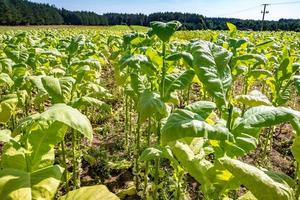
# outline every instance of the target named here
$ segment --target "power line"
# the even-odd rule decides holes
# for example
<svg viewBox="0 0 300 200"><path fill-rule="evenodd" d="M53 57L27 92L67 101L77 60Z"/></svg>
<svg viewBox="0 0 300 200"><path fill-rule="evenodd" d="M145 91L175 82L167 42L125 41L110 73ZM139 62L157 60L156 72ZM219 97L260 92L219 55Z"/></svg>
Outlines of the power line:
<svg viewBox="0 0 300 200"><path fill-rule="evenodd" d="M220 16L220 17L229 15L241 13L247 11L253 10L258 8L261 6L255 6L253 7L247 8L242 10L238 10L230 13L226 13L218 16Z"/></svg>
<svg viewBox="0 0 300 200"><path fill-rule="evenodd" d="M296 4L300 3L300 1L291 1L289 2L276 2L278 3L274 2L274 3L263 4L256 6L250 7L245 9L234 11L235 12L225 13L217 16L221 17L242 13L248 11L254 10L260 8L261 6L265 6L280 5ZM263 15L263 19L267 13L268 15L269 11L265 11L265 14L264 11L262 11ZM264 20L265 19L261 20L264 21Z"/></svg>
<svg viewBox="0 0 300 200"><path fill-rule="evenodd" d="M300 1L292 1L288 2L283 2L273 3L268 4L270 5L283 5L292 4L296 4L300 3Z"/></svg>

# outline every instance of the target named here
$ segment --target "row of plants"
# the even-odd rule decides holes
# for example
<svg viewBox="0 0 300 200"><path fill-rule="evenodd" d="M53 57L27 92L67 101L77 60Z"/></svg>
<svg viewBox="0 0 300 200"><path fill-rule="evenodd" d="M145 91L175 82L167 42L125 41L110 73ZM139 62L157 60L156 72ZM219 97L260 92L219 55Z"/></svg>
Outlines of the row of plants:
<svg viewBox="0 0 300 200"><path fill-rule="evenodd" d="M298 154L299 112L293 108L298 104L297 98L290 100L291 96L298 95L294 92L299 89L299 57L298 52L299 40L293 41L289 33L281 33L282 37L288 38L289 44L278 45L277 38L264 38L263 34L250 35L251 39L244 37L239 39L239 32L233 24L228 23L229 33L215 35L211 35L210 41L196 39L189 41L170 41L171 37L180 26L179 21L165 23L161 22L152 22L150 31L146 33L133 33L125 34L122 39L116 37L110 45L113 52L115 78L118 86L122 88L125 101L126 131L126 142L129 135L133 135L134 139L135 166L134 170L136 189L144 199L184 199L188 198L184 179L186 172L202 185L199 188L205 199L239 198L266 199L299 199L298 172L298 166L295 171L295 177L290 177L282 173L271 171L265 168L268 161L268 154L272 147L272 139L275 127L285 123L290 123L295 131L295 139L292 146L292 151L297 167L299 159ZM252 166L237 159L251 153L259 145L263 147L260 159L260 166ZM249 190L242 197L238 197L237 191L242 185ZM136 114L134 123L130 117L130 111ZM136 124L136 130L132 131L130 123ZM266 134L265 140L260 142L260 136ZM172 175L171 181L168 176Z"/></svg>
<svg viewBox="0 0 300 200"><path fill-rule="evenodd" d="M191 177L201 186L195 190L205 199L299 199L300 191L299 182L300 114L299 109L300 75L299 34L291 32L240 32L233 24L227 23L229 31L215 32L207 31L198 32L176 31L182 25L176 21L166 23L160 22L152 22L149 32L139 32L133 31L128 33L78 29L73 32L69 30L35 30L23 32L5 32L0 35L0 86L0 121L1 125L0 140L4 145L1 152L0 196L6 199L118 199L135 194L134 198L149 199L190 199L188 178ZM117 120L118 126L124 127L118 134L123 136L123 146L121 151L125 151L134 179L133 190L125 189L115 195L102 184L93 186L82 185L82 162L89 157L88 150L93 149L93 137L100 137L95 131L104 127L103 121L108 121L117 117L119 111L124 120ZM283 124L289 124L294 133L291 150L295 163L293 178L279 171L273 171L269 164L275 130ZM256 167L242 160L245 156L251 155L258 148L262 149ZM245 192L239 193L244 188Z"/></svg>

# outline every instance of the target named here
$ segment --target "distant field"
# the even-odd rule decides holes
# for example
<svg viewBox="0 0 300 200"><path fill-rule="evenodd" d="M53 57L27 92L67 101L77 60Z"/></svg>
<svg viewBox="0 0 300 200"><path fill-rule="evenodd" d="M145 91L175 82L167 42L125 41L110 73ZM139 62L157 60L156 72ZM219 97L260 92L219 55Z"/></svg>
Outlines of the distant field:
<svg viewBox="0 0 300 200"><path fill-rule="evenodd" d="M296 200L300 195L300 183L293 181L300 178L300 34L295 32L269 32L239 31L235 25L227 23L229 31L198 30L194 31L178 31L181 23L173 21L168 23L156 22L151 24L151 29L139 26L38 26L0 27L0 199L25 200L29 199L62 200L84 199L141 200L185 200L208 199L271 200L275 199Z"/></svg>
<svg viewBox="0 0 300 200"><path fill-rule="evenodd" d="M143 32L148 30L148 27L138 26L130 26L130 27L125 25L105 26L82 26L64 25L53 25L49 26L0 26L0 30L1 32L5 31L9 31L28 30L43 30L47 29L56 30L66 29L68 30L72 29L81 30L99 30L108 31L125 32L134 30L135 31L139 31Z"/></svg>

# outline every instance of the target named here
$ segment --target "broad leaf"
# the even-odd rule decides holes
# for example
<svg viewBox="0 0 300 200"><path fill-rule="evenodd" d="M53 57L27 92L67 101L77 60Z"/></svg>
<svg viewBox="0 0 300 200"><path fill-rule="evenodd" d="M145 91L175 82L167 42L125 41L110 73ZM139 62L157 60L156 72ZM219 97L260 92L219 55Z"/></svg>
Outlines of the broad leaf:
<svg viewBox="0 0 300 200"><path fill-rule="evenodd" d="M237 27L233 24L229 22L226 23L226 24L230 32L230 35L233 36L237 31Z"/></svg>
<svg viewBox="0 0 300 200"><path fill-rule="evenodd" d="M193 63L193 58L192 54L191 54L187 52L183 51L184 52L177 52L170 55L166 57L166 60L172 61L176 61L182 59L191 67L192 67Z"/></svg>
<svg viewBox="0 0 300 200"><path fill-rule="evenodd" d="M275 179L270 177L267 173L253 166L244 163L240 161L225 157L220 160L224 167L231 172L234 176L238 178L241 183L242 184L249 189L254 196L259 199L270 200L278 199L283 200L289 200L294 199L294 191L284 179L279 179L279 176Z"/></svg>
<svg viewBox="0 0 300 200"><path fill-rule="evenodd" d="M199 115L204 119L206 119L210 114L216 107L216 104L212 102L208 101L199 101L192 103L191 103L183 109L191 111L198 114Z"/></svg>
<svg viewBox="0 0 300 200"><path fill-rule="evenodd" d="M6 99L0 103L0 123L7 123L10 119L13 114L14 114L16 107L16 106L18 102L18 98L17 97L14 97Z"/></svg>
<svg viewBox="0 0 300 200"><path fill-rule="evenodd" d="M259 91L257 90L253 90L247 95L239 95L234 98L238 101L238 102L248 106L253 107L263 105L272 105L272 104L266 96Z"/></svg>
<svg viewBox="0 0 300 200"><path fill-rule="evenodd" d="M43 199L53 199L56 193L58 187L60 183L60 180L64 170L58 165L47 167L42 169L31 173L24 171L13 169L8 169L0 170L0 195L2 199L26 200Z"/></svg>
<svg viewBox="0 0 300 200"><path fill-rule="evenodd" d="M14 85L14 81L11 79L9 75L5 73L1 73L0 76L0 83L1 87L3 85L9 86L7 87L12 87Z"/></svg>
<svg viewBox="0 0 300 200"><path fill-rule="evenodd" d="M53 122L57 121L71 128L76 130L81 133L91 141L93 137L93 131L90 122L85 115L81 114L78 110L66 105L67 104L55 104L47 110L45 112L31 116L26 119L19 125L18 130L21 130L34 122L42 121Z"/></svg>
<svg viewBox="0 0 300 200"><path fill-rule="evenodd" d="M192 52L194 59L193 65L196 73L199 79L204 85L205 88L210 95L215 98L215 100L219 108L223 106L227 106L227 93L232 81L231 71L228 64L231 58L232 54L224 48L215 44L208 42L199 40L199 41L193 43L192 48Z"/></svg>
<svg viewBox="0 0 300 200"><path fill-rule="evenodd" d="M161 118L167 116L167 109L165 103L160 99L160 95L156 93L152 92L148 90L145 90L141 95L138 102L137 109L139 113L141 122L144 122L147 118L155 116Z"/></svg>
<svg viewBox="0 0 300 200"><path fill-rule="evenodd" d="M75 99L72 103L71 102L72 107L76 108L89 107L93 107L105 110L105 111L109 111L111 110L111 106L102 101L92 97L85 96L83 97Z"/></svg>
<svg viewBox="0 0 300 200"><path fill-rule="evenodd" d="M59 198L59 200L82 200L119 200L119 198L108 190L106 186L102 185L97 185L93 186L83 187L82 188L75 190L71 191L65 195Z"/></svg>
<svg viewBox="0 0 300 200"><path fill-rule="evenodd" d="M161 140L163 145L166 145L168 143L179 139L191 137L203 137L208 139L224 141L227 140L233 141L233 135L229 131L229 130L221 126L217 126L211 125L207 123L197 114L187 110L176 110L171 114L166 123L162 129L162 135Z"/></svg>
<svg viewBox="0 0 300 200"><path fill-rule="evenodd" d="M174 158L171 149L167 147L163 147L157 146L159 147L151 147L144 150L141 155L139 159L142 161L148 161L160 158L164 158L169 159L169 160L178 164L178 162Z"/></svg>
<svg viewBox="0 0 300 200"><path fill-rule="evenodd" d="M171 37L175 32L179 27L180 29L181 23L177 21L171 21L167 23L156 21L154 21L150 23L150 27L152 28L153 33L159 37L163 42L165 42L169 41Z"/></svg>
<svg viewBox="0 0 300 200"><path fill-rule="evenodd" d="M193 70L187 70L181 74L177 74L177 73L170 74L165 77L165 82L164 93L166 97L165 101L168 101L171 97L171 93L175 91L176 90L183 90L189 87L190 83L191 84L195 74Z"/></svg>
<svg viewBox="0 0 300 200"><path fill-rule="evenodd" d="M52 99L53 103L62 103L64 102L63 95L62 93L60 84L59 79L50 76L46 76L41 78L43 85L43 86L49 95Z"/></svg>

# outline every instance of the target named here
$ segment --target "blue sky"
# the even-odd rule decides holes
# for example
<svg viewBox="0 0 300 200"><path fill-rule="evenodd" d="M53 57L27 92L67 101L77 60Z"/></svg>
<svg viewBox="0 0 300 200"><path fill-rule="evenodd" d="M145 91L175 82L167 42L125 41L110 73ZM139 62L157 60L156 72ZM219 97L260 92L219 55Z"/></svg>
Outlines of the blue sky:
<svg viewBox="0 0 300 200"><path fill-rule="evenodd" d="M31 1L51 4L57 7L72 10L80 10L93 11L100 14L110 12L133 13L143 13L147 14L160 11L176 11L202 14L209 17L233 17L245 19L261 19L262 3L276 3L268 7L269 12L266 16L266 20L276 20L280 18L296 18L300 19L300 1L286 0L129 0L63 0L31 0ZM297 3L289 3L291 2L299 2Z"/></svg>

